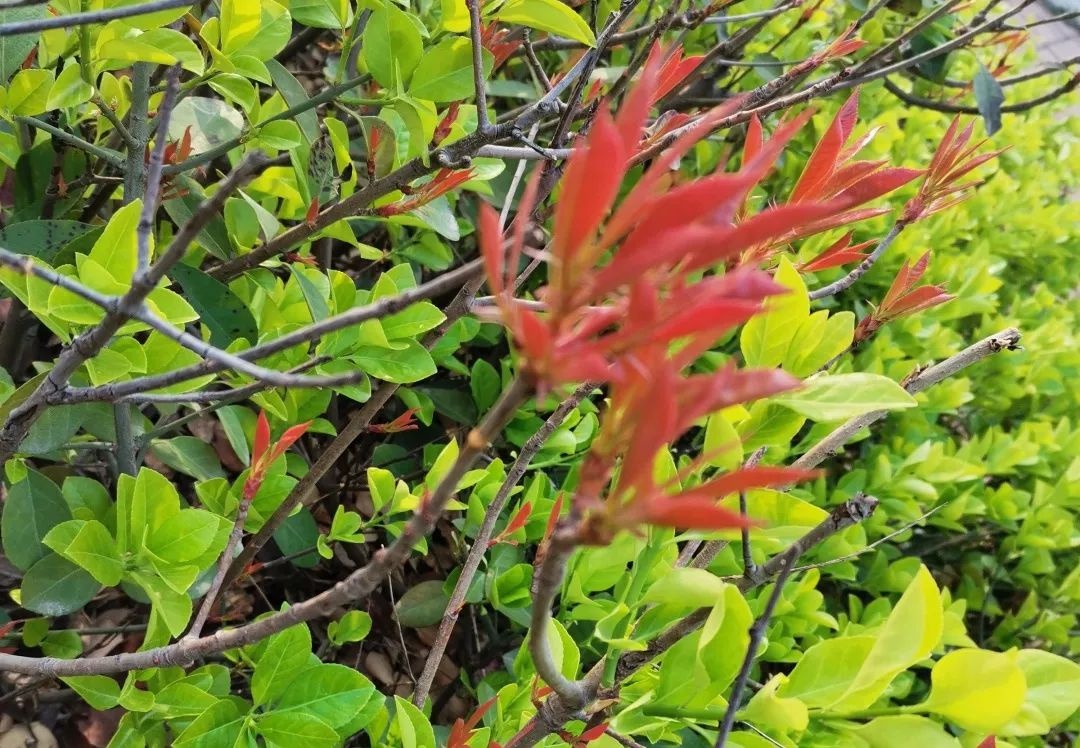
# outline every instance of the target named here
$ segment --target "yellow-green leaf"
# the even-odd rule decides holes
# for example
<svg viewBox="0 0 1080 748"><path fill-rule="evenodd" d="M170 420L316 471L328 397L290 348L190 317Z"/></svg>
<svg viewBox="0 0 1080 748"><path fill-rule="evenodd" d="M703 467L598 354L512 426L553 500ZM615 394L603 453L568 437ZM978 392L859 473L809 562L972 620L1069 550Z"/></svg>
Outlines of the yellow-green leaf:
<svg viewBox="0 0 1080 748"><path fill-rule="evenodd" d="M32 116L47 111L49 93L53 83L53 74L51 70L31 69L19 71L12 80L8 88L6 106L14 115Z"/></svg>
<svg viewBox="0 0 1080 748"><path fill-rule="evenodd" d="M141 199L135 199L115 212L90 251L89 258L107 270L114 280L122 284L129 285L137 264L137 227L141 211L142 203Z"/></svg>
<svg viewBox="0 0 1080 748"><path fill-rule="evenodd" d="M773 279L791 292L771 297L767 300L764 312L754 317L743 327L740 337L740 345L747 366L776 367L784 361L800 327L809 316L809 301L805 284L796 269L787 258L782 258Z"/></svg>
<svg viewBox="0 0 1080 748"><path fill-rule="evenodd" d="M78 65L69 63L57 77L49 92L47 100L47 109L67 108L79 105L89 100L93 93L93 88L83 79Z"/></svg>
<svg viewBox="0 0 1080 748"><path fill-rule="evenodd" d="M569 7L558 0L508 0L494 16L504 23L519 24L545 31L593 46L595 42L595 36L584 19Z"/></svg>
<svg viewBox="0 0 1080 748"><path fill-rule="evenodd" d="M949 653L939 660L931 672L932 686L930 696L918 709L935 713L966 730L981 733L994 733L1007 724L1018 714L1025 700L1026 684L1024 673L1017 662L1017 652L1001 653L978 649L962 649Z"/></svg>
<svg viewBox="0 0 1080 748"><path fill-rule="evenodd" d="M851 418L878 410L893 410L915 407L917 403L912 395L890 378L880 375L862 372L832 375L822 374L809 379L800 389L773 397L771 401L780 404L816 421L833 421Z"/></svg>

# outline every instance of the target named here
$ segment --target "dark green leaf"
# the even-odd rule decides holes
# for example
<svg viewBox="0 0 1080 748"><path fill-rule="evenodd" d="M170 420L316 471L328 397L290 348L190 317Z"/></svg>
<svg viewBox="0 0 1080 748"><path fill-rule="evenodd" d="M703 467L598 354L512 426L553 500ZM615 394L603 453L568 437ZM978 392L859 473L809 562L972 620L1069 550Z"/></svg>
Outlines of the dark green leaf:
<svg viewBox="0 0 1080 748"><path fill-rule="evenodd" d="M293 748L297 746L304 746L308 748L332 748L341 743L336 731L319 718L307 713L299 712L286 713L274 712L259 717L255 724L256 730L265 740L268 748Z"/></svg>
<svg viewBox="0 0 1080 748"><path fill-rule="evenodd" d="M973 87L978 109L983 118L988 135L994 135L1001 127L1001 108L1004 101L1004 92L1000 84L986 68L980 64L973 80Z"/></svg>
<svg viewBox="0 0 1080 748"><path fill-rule="evenodd" d="M182 286L186 299L199 314L202 322L211 333L210 342L219 347L226 347L236 338L244 338L254 344L258 338L258 329L250 310L226 285L200 270L184 264L179 264L171 270L171 276Z"/></svg>
<svg viewBox="0 0 1080 748"><path fill-rule="evenodd" d="M22 581L21 594L21 602L22 606L37 613L54 617L64 615L79 609L93 598L101 586L89 573L54 552L43 557L28 570Z"/></svg>
<svg viewBox="0 0 1080 748"><path fill-rule="evenodd" d="M181 436L166 440L155 440L151 447L151 452L164 463L175 470L199 480L206 480L226 476L216 452L210 444L194 436Z"/></svg>
<svg viewBox="0 0 1080 748"><path fill-rule="evenodd" d="M304 88L290 72L276 60L266 60L266 66L273 80L275 86L290 108L302 105L309 99ZM313 108L295 116L295 119L308 143L313 143L320 138L320 130L318 118Z"/></svg>
<svg viewBox="0 0 1080 748"><path fill-rule="evenodd" d="M216 258L224 260L236 256L222 217L215 214L198 233L197 242ZM187 222L205 197L198 183L185 177L180 180L184 191L182 196L163 202L166 211L175 223L182 225ZM179 281L175 266L171 275ZM192 305L198 310L198 306L192 301Z"/></svg>
<svg viewBox="0 0 1080 748"><path fill-rule="evenodd" d="M0 84L5 84L19 69L21 65L37 43L38 34L25 34L5 36L0 37ZM46 4L34 5L36 6L0 10L0 25L15 22L36 20L42 18L46 15Z"/></svg>
<svg viewBox="0 0 1080 748"><path fill-rule="evenodd" d="M307 550L314 547L319 535L318 527L309 509L303 508L298 512L288 517L272 536L280 551L287 556ZM290 560L293 565L303 568L312 568L320 562L317 553L311 552Z"/></svg>
<svg viewBox="0 0 1080 748"><path fill-rule="evenodd" d="M3 507L0 529L4 554L19 569L26 571L50 552L41 541L52 527L71 519L71 513L58 486L39 472L29 469L25 478L11 487Z"/></svg>
<svg viewBox="0 0 1080 748"><path fill-rule="evenodd" d="M445 592L441 580L427 580L419 583L412 587L398 600L395 610L398 621L405 627L420 628L436 624L441 620L449 602L449 598Z"/></svg>

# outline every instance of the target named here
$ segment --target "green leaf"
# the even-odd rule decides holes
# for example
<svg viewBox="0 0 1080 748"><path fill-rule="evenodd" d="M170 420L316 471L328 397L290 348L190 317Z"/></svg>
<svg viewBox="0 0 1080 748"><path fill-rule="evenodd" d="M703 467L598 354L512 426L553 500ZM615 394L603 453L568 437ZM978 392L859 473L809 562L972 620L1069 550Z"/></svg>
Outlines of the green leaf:
<svg viewBox="0 0 1080 748"><path fill-rule="evenodd" d="M994 733L1018 715L1025 700L1026 685L1024 672L1017 663L1017 652L1000 653L977 649L960 649L947 654L936 663L931 672L932 690L926 701L916 708L920 711L930 711L967 730L980 733Z"/></svg>
<svg viewBox="0 0 1080 748"><path fill-rule="evenodd" d="M440 0L441 8L441 27L445 30L454 33L462 33L469 30L469 15L466 0Z"/></svg>
<svg viewBox="0 0 1080 748"><path fill-rule="evenodd" d="M73 676L60 678L64 683L70 687L92 707L96 710L103 711L116 706L119 702L121 689L119 683L112 678L102 675L91 675L87 676Z"/></svg>
<svg viewBox="0 0 1080 748"><path fill-rule="evenodd" d="M486 412L497 401L502 388L501 379L494 366L482 359L477 359L473 364L469 381L470 387L475 404L480 412Z"/></svg>
<svg viewBox="0 0 1080 748"><path fill-rule="evenodd" d="M8 87L7 94L6 107L15 115L31 116L47 112L49 93L53 84L53 71L33 68L21 70L15 75Z"/></svg>
<svg viewBox="0 0 1080 748"><path fill-rule="evenodd" d="M292 20L286 8L273 0L223 0L221 7L221 49L235 65L241 66L246 58L267 62L285 47L289 39L292 27Z"/></svg>
<svg viewBox="0 0 1080 748"><path fill-rule="evenodd" d="M273 80L275 88L280 92L286 103L290 108L304 105L308 100L307 91L287 69L276 60L267 60L267 68ZM315 112L314 107L295 116L295 120L309 145L317 141L321 134L318 117ZM289 9L295 12L296 7L294 2Z"/></svg>
<svg viewBox="0 0 1080 748"><path fill-rule="evenodd" d="M369 72L382 87L394 91L406 84L423 56L423 42L419 31L407 14L393 5L387 0L383 0L382 6L374 9L365 28L361 55Z"/></svg>
<svg viewBox="0 0 1080 748"><path fill-rule="evenodd" d="M314 715L335 729L351 734L365 726L383 704L383 697L366 677L351 668L338 664L320 664L302 671L275 703L276 713L302 713Z"/></svg>
<svg viewBox="0 0 1080 748"><path fill-rule="evenodd" d="M775 281L789 289L789 293L769 297L765 304L765 311L757 315L744 325L740 337L741 350L747 365L772 368L781 364L787 356L799 328L809 316L809 300L804 282L796 269L786 257L782 257L774 277Z"/></svg>
<svg viewBox="0 0 1080 748"><path fill-rule="evenodd" d="M471 41L460 37L448 37L426 50L413 74L408 92L411 97L440 103L470 98L476 92L473 76ZM485 79L489 76L495 60L489 51L484 50L483 58Z"/></svg>
<svg viewBox="0 0 1080 748"><path fill-rule="evenodd" d="M22 580L20 601L22 606L37 613L54 617L64 615L79 609L93 598L101 586L88 572L57 554L51 553L38 560L26 573Z"/></svg>
<svg viewBox="0 0 1080 748"><path fill-rule="evenodd" d="M192 613L192 599L186 594L173 589L167 581L161 577L162 569L156 567L154 570L159 576L149 576L135 573L131 575L150 599L152 607L152 615L156 616L172 636L179 636L185 629ZM193 567L172 567L164 570L187 574L187 584L179 584L176 586L188 587L198 573L198 569ZM187 573L186 569L194 569L192 573Z"/></svg>
<svg viewBox="0 0 1080 748"><path fill-rule="evenodd" d="M189 221L205 196L200 186L193 180L181 177L180 182L184 189L183 195L163 202L163 207L177 225L184 225ZM234 257L235 253L223 220L220 215L214 215L197 234L197 243L215 257L224 260ZM184 279L177 272L183 273L182 265L176 265L169 274L184 287ZM197 311L199 308L194 299L188 298Z"/></svg>
<svg viewBox="0 0 1080 748"><path fill-rule="evenodd" d="M217 748L248 745L239 741L244 732L248 718L248 711L241 706L242 702L238 699L225 698L220 700L201 714L179 735L174 744L178 748Z"/></svg>
<svg viewBox="0 0 1080 748"><path fill-rule="evenodd" d="M1001 85L980 62L972 83L978 110L984 121L987 135L994 135L1001 127L1001 108L1005 98Z"/></svg>
<svg viewBox="0 0 1080 748"><path fill-rule="evenodd" d="M204 553L213 543L218 534L219 528L222 521L218 516L205 510L189 508L182 510L168 518L152 532L146 542L148 549L160 558L169 563L183 563L193 561Z"/></svg>
<svg viewBox="0 0 1080 748"><path fill-rule="evenodd" d="M256 718L255 729L265 740L268 748L293 748L297 746L310 746L310 748L332 748L340 744L340 739L335 730L314 715L299 712L289 713L281 713L276 711Z"/></svg>
<svg viewBox="0 0 1080 748"><path fill-rule="evenodd" d="M642 604L655 603L672 605L689 608L697 608L712 607L724 599L726 587L730 586L718 577L703 569L691 568L673 568L649 588L641 600Z"/></svg>
<svg viewBox="0 0 1080 748"><path fill-rule="evenodd" d="M373 377L393 383L410 383L419 381L435 374L436 366L429 352L419 343L414 340L402 341L407 344L405 348L398 350L392 350L370 346L360 346L350 356L360 368Z"/></svg>
<svg viewBox="0 0 1080 748"><path fill-rule="evenodd" d="M0 520L0 533L2 537L4 554L11 563L21 570L27 571L48 553L42 541L53 527L71 519L71 513L58 486L39 472L28 469L25 477L9 489Z"/></svg>
<svg viewBox="0 0 1080 748"><path fill-rule="evenodd" d="M121 560L113 537L102 523L96 520L72 520L56 526L48 534L44 540L46 545L87 571L102 585L111 587L119 584L123 571Z"/></svg>
<svg viewBox="0 0 1080 748"><path fill-rule="evenodd" d="M128 287L136 267L137 255L137 227L142 207L141 199L135 199L126 205L118 209L110 218L104 230L98 238L88 256L93 261L103 267L116 282ZM151 253L154 248L151 242Z"/></svg>
<svg viewBox="0 0 1080 748"><path fill-rule="evenodd" d="M254 344L258 339L258 328L249 307L224 284L199 269L179 263L169 273L183 288L185 297L199 315L201 321L210 332L210 341L213 345L224 348L236 339L243 338Z"/></svg>
<svg viewBox="0 0 1080 748"><path fill-rule="evenodd" d="M1026 685L1025 700L1017 716L997 731L999 735L1008 736L1042 735L1071 716L1080 708L1080 664L1046 651L1035 649L1022 649L1017 654L1017 663L1024 674Z"/></svg>
<svg viewBox="0 0 1080 748"><path fill-rule="evenodd" d="M913 665L929 657L940 640L943 630L943 613L940 593L936 584L925 566L921 566L880 630L876 633L874 644L859 672L843 697L833 708L840 710L855 710L868 708L881 695L896 676Z"/></svg>
<svg viewBox="0 0 1080 748"><path fill-rule="evenodd" d="M49 92L47 104L47 109L53 109L73 107L88 101L93 94L93 88L83 79L79 66L75 64L68 64L58 76Z"/></svg>
<svg viewBox="0 0 1080 748"><path fill-rule="evenodd" d="M923 748L960 748L960 742L946 731L941 725L926 718L914 715L892 715L873 719L865 725L856 729L857 736L867 744L867 748L909 748L914 745Z"/></svg>
<svg viewBox="0 0 1080 748"><path fill-rule="evenodd" d="M303 25L317 28L342 29L347 24L350 12L350 5L348 0L289 0L289 11L296 22Z"/></svg>
<svg viewBox="0 0 1080 748"><path fill-rule="evenodd" d="M352 642L362 641L370 631L372 626L371 615L364 611L352 610L344 614L340 619L331 622L328 626L328 636L335 645L340 646Z"/></svg>
<svg viewBox="0 0 1080 748"><path fill-rule="evenodd" d="M327 277L317 270L312 268L306 268L293 265L290 269L293 277L297 282L310 312L313 321L318 322L327 318L330 314L328 299L330 292L329 283Z"/></svg>
<svg viewBox="0 0 1080 748"><path fill-rule="evenodd" d="M286 693L291 683L306 666L311 656L311 641L310 632L306 624L298 624L282 631L270 638L255 668L251 682L251 694L256 705L264 705Z"/></svg>
<svg viewBox="0 0 1080 748"><path fill-rule="evenodd" d="M442 311L432 303L426 301L422 301L412 305L400 312L388 316L381 320L381 328L388 339L414 338L436 327L443 322L446 318Z"/></svg>
<svg viewBox="0 0 1080 748"><path fill-rule="evenodd" d="M395 722L403 748L423 748L436 745L434 732L429 720L419 709L410 702L395 695Z"/></svg>
<svg viewBox="0 0 1080 748"><path fill-rule="evenodd" d="M8 80L19 68L38 42L39 34L21 34L0 36L0 85L5 84ZM46 4L41 4L30 7L12 8L0 10L0 25L24 21L31 21L43 18L46 14Z"/></svg>
<svg viewBox="0 0 1080 748"><path fill-rule="evenodd" d="M497 12L495 16L500 21L510 24L519 24L545 31L593 46L595 42L595 36L585 21L568 6L556 0L508 0Z"/></svg>
<svg viewBox="0 0 1080 748"><path fill-rule="evenodd" d="M851 418L878 410L894 410L916 407L916 399L890 378L870 373L848 373L833 375L822 374L808 380L803 387L793 392L775 396L770 400L816 421L833 421Z"/></svg>
<svg viewBox="0 0 1080 748"><path fill-rule="evenodd" d="M411 628L421 628L436 624L441 620L449 602L449 597L445 590L441 580L426 580L418 583L407 590L405 594L400 597L395 607L395 614L399 622L403 626Z"/></svg>
<svg viewBox="0 0 1080 748"><path fill-rule="evenodd" d="M829 316L827 311L822 310L809 316L800 327L783 362L783 368L794 375L800 377L810 376L819 370L827 363L850 347L854 337L855 316L852 312L842 311Z"/></svg>
<svg viewBox="0 0 1080 748"><path fill-rule="evenodd" d="M310 549L315 546L319 536L318 527L309 509L303 507L300 511L289 516L273 534L273 540L283 555L289 556ZM292 564L301 568L311 568L318 565L319 559L316 553L312 552L290 559Z"/></svg>
<svg viewBox="0 0 1080 748"><path fill-rule="evenodd" d="M702 453L708 460L708 465L730 471L734 470L741 466L743 457L742 443L737 431L722 412L710 416L706 422L704 441Z"/></svg>
<svg viewBox="0 0 1080 748"><path fill-rule="evenodd" d="M174 470L199 480L207 480L226 476L216 452L212 445L196 437L188 436L180 436L165 440L154 440L150 451L155 457Z"/></svg>
<svg viewBox="0 0 1080 748"><path fill-rule="evenodd" d="M857 677L875 642L874 636L848 636L823 640L807 649L802 655L780 691L783 696L797 698L811 708L825 708L837 703Z"/></svg>

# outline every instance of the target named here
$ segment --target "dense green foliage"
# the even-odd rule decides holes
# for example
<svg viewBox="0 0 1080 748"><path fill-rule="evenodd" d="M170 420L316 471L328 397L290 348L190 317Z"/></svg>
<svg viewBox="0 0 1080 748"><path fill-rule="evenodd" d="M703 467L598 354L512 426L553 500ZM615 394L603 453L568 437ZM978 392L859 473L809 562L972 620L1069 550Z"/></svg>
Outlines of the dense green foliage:
<svg viewBox="0 0 1080 748"><path fill-rule="evenodd" d="M0 37L0 272L6 315L0 343L0 453L5 458L2 542L10 596L2 606L0 666L32 676L2 681L13 711L34 721L36 691L64 703L64 719L115 709L110 746L514 746L570 690L538 675L545 650L569 685L591 683L589 698L543 730L535 745L712 745L729 707L738 720L725 745L866 748L1070 745L1080 728L1080 522L1080 294L1077 277L1080 121L1063 116L1069 99L1012 115L999 109L1009 35L924 62L903 89L949 105L949 80L972 81L971 101L1002 154L975 173L986 180L963 204L911 224L852 287L818 301L808 294L851 270L804 268L845 233L874 244L889 232L917 180L874 203L891 210L796 241L758 242L728 263L764 267L784 289L685 368L705 377L737 364L814 379L800 390L734 399L666 447L651 466L653 483L688 492L748 463L789 466L852 416L890 411L824 461L822 474L791 489L780 479L747 484L745 513L758 524L748 534L694 522L631 521L610 495L603 533L575 540L550 624L536 627L543 563L560 529L601 512L573 504L603 432L611 388L547 388L521 337L478 288L479 270L437 287L444 273L480 255L484 203L530 215L523 189L545 189L517 272L539 257L518 295L540 304L560 226L548 213L579 185L521 178L536 142L548 147L559 112L528 108L544 94L540 74L571 76L619 4L521 0L484 4L484 50L474 58L465 1L225 0L97 24ZM845 59L868 60L925 12L942 13L902 49L902 59L958 36L978 10L892 3L858 29L867 47L829 48L867 4L817 3L803 18L754 0L736 9L768 20L738 46L695 5L670 32L688 56L718 50L752 63L718 67L723 93L750 92L765 104ZM930 165L952 116L899 103L878 79L861 86L855 139L875 130L862 157L919 170ZM787 199L850 92L823 87L822 95L755 112L771 135L814 100L815 112L733 217L748 221ZM620 108L649 50L649 33L612 42L593 75L598 91L566 87L574 128L586 133L599 109ZM669 189L752 163L741 149L758 121L746 117L697 142L673 167ZM898 275L931 251L927 280L956 297L853 338ZM914 397L902 387L920 369L1010 326L1023 331L1023 349L986 357ZM696 118L718 91L690 65L654 103ZM767 566L866 494L878 503L795 555L792 577ZM473 87L477 62L494 113L538 129L486 138ZM1008 102L1037 98L1068 72L1008 86ZM631 27L662 22L668 8L623 3ZM132 2L49 2L58 14L121 8ZM0 24L44 19L41 4L0 11ZM739 493L707 498L738 519ZM687 564L699 540L718 551L713 559ZM534 63L520 49L522 27L538 39ZM636 164L621 187L625 197L649 172ZM509 399L512 408L489 434L482 424ZM663 634L691 620L698 623L661 647ZM553 412L563 418L535 445ZM550 147L584 149L558 135ZM520 474L513 460L537 449Z"/></svg>

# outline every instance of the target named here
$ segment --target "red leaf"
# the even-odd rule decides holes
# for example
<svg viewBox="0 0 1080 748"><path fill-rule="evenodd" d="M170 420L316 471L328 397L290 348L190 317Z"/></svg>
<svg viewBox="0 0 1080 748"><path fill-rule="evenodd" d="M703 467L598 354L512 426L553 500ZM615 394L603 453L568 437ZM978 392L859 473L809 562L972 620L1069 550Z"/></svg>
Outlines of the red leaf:
<svg viewBox="0 0 1080 748"><path fill-rule="evenodd" d="M714 500L699 497L681 498L664 497L652 499L634 513L642 522L670 527L709 530L718 530L751 526L750 522L739 514L718 506Z"/></svg>
<svg viewBox="0 0 1080 748"><path fill-rule="evenodd" d="M501 542L516 531L524 527L532 511L532 504L526 501L515 514L507 525L499 535L488 542L488 548Z"/></svg>
<svg viewBox="0 0 1080 748"><path fill-rule="evenodd" d="M601 723L582 732L577 738L576 744L584 746L604 735L607 729L607 723Z"/></svg>
<svg viewBox="0 0 1080 748"><path fill-rule="evenodd" d="M486 203L481 202L478 212L478 232L480 248L484 263L489 286L493 294L497 296L503 293L505 286L505 278L504 255L499 226L499 217L495 210Z"/></svg>
<svg viewBox="0 0 1080 748"><path fill-rule="evenodd" d="M885 316L892 318L913 314L947 302L955 298L942 287L931 285L915 289L901 297L895 304L889 307Z"/></svg>
<svg viewBox="0 0 1080 748"><path fill-rule="evenodd" d="M889 308L904 294L910 291L918 282L924 274L929 262L930 253L926 252L918 259L913 267L905 260L893 281L881 304L882 309Z"/></svg>
<svg viewBox="0 0 1080 748"><path fill-rule="evenodd" d="M917 178L923 174L922 170L897 167L885 169L874 173L864 178L847 188L837 196L838 200L844 201L846 207L855 207L893 191Z"/></svg>
<svg viewBox="0 0 1080 748"><path fill-rule="evenodd" d="M251 457L251 464L254 465L260 462L262 458L267 452L270 442L270 427L265 412L260 411L256 424Z"/></svg>
<svg viewBox="0 0 1080 748"><path fill-rule="evenodd" d="M490 698L478 706L469 717L465 725L470 731L477 725L484 715L498 699L497 695Z"/></svg>
<svg viewBox="0 0 1080 748"><path fill-rule="evenodd" d="M853 245L848 244L852 237L852 232L848 232L828 248L808 262L800 264L798 268L801 272L816 272L854 262L860 261L866 258L867 254L861 251L876 243L872 240Z"/></svg>
<svg viewBox="0 0 1080 748"><path fill-rule="evenodd" d="M591 238L612 206L625 173L627 153L619 133L608 113L602 111L593 125L586 145L572 155L563 180L563 190L556 207L554 216L553 253L560 262L570 266L582 244Z"/></svg>
<svg viewBox="0 0 1080 748"><path fill-rule="evenodd" d="M826 132L813 151L790 197L791 202L801 201L816 196L831 177L836 167L837 160L843 146L851 132L857 117L858 103L858 89L856 89L838 112Z"/></svg>
<svg viewBox="0 0 1080 748"><path fill-rule="evenodd" d="M760 121L756 115L753 115L749 121L743 147L742 162L743 166L753 161L756 155L761 151L763 143L763 134Z"/></svg>
<svg viewBox="0 0 1080 748"><path fill-rule="evenodd" d="M996 738L994 735L990 735L978 744L978 748L996 748Z"/></svg>
<svg viewBox="0 0 1080 748"><path fill-rule="evenodd" d="M758 466L736 470L687 491L679 496L701 496L717 500L727 495L740 491L777 485L786 485L811 479L819 476L822 471L768 466Z"/></svg>
<svg viewBox="0 0 1080 748"><path fill-rule="evenodd" d="M320 210L320 202L318 197L314 197L309 205L305 215L305 223L310 227L314 228L316 224L316 220Z"/></svg>
<svg viewBox="0 0 1080 748"><path fill-rule="evenodd" d="M275 460L284 453L309 429L313 422L309 421L304 423L292 426L285 431L274 447L271 460Z"/></svg>

